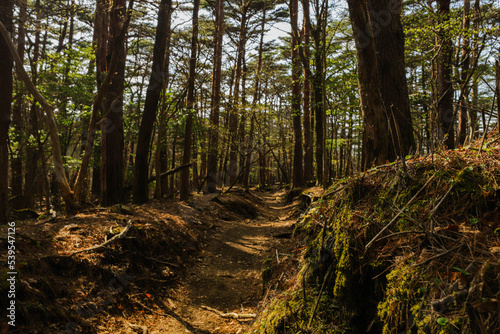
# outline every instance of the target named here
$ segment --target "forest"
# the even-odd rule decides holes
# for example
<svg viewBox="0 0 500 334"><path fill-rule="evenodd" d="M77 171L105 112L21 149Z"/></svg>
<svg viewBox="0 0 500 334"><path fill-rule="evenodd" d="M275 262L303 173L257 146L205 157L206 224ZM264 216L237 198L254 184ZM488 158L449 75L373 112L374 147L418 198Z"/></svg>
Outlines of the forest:
<svg viewBox="0 0 500 334"><path fill-rule="evenodd" d="M7 261L17 253L19 298L22 332L36 333L37 323L46 326L40 333L79 333L142 332L160 325L155 333L360 333L492 333L499 329L500 183L500 4L495 0L195 0L0 0L0 239ZM0 287L2 306L9 290L2 267ZM197 294L205 294L209 301L198 305ZM105 285L118 279L121 291ZM48 305L46 299L55 297L59 304ZM226 296L225 290L246 290ZM0 334L10 328L0 324ZM255 325L242 325L251 318Z"/></svg>
<svg viewBox="0 0 500 334"><path fill-rule="evenodd" d="M495 128L498 120L499 44L499 6L493 1L366 1L308 1L284 3L258 0L187 3L167 1L20 1L6 1L2 9L3 36L2 57L3 62L1 136L1 220L6 222L8 211L26 208L72 212L89 202L108 205L131 200L139 204L151 198L176 197L187 198L192 191L212 191L233 185L264 187L278 183L301 187L307 184L331 185L334 181L370 167L445 148L461 147ZM168 176L163 173L181 168Z"/></svg>

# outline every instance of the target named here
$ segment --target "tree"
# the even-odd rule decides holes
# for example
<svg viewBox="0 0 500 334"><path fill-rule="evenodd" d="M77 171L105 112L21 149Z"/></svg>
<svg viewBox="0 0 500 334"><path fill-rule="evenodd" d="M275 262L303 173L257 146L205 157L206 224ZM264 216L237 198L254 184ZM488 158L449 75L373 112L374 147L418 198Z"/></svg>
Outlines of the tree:
<svg viewBox="0 0 500 334"><path fill-rule="evenodd" d="M23 122L23 108L25 96L25 89L23 85L18 85L20 87L16 93L16 98L14 102L12 113L13 114L12 123L14 130L14 136L13 141L18 144L18 152L13 156L11 161L12 187L11 197L18 200L13 202L13 209L21 209L25 203L22 203L23 195L23 172L24 166L22 149L25 144L23 136L24 127ZM17 52L22 62L24 62L25 54L25 44L27 13L27 0L21 0L19 3L19 14L18 29Z"/></svg>
<svg viewBox="0 0 500 334"><path fill-rule="evenodd" d="M219 132L219 118L221 94L221 83L222 52L224 25L224 0L215 0L215 21L214 44L213 70L211 100L211 107L209 125L209 142L208 149L209 151L207 165L207 192L214 193L217 187L217 164L218 158Z"/></svg>
<svg viewBox="0 0 500 334"><path fill-rule="evenodd" d="M311 181L314 179L313 170L314 166L313 161L313 144L311 126L311 112L310 107L311 87L310 69L308 70L304 69L303 94L303 101L302 105L303 111L303 122L304 144L304 177L305 181ZM304 66L309 68L310 60L310 26L305 22L309 16L309 0L303 0L303 27L302 34L304 47Z"/></svg>
<svg viewBox="0 0 500 334"><path fill-rule="evenodd" d="M403 158L412 151L416 149L414 138L405 68L404 50L405 42L403 28L401 22L402 1L384 0L369 0L368 6L373 33L376 52L376 60L379 72L380 88L387 114L391 140L389 144L388 159L393 162L397 157Z"/></svg>
<svg viewBox="0 0 500 334"><path fill-rule="evenodd" d="M459 110L459 118L457 138L457 142L460 146L464 144L467 136L468 106L469 85L468 85L470 65L470 55L471 51L470 46L470 0L464 0L463 12L462 39L461 69L460 82Z"/></svg>
<svg viewBox="0 0 500 334"><path fill-rule="evenodd" d="M193 129L193 116L194 112L195 96L194 92L195 88L195 81L198 43L198 15L200 3L200 0L194 0L193 9L192 28L191 55L189 61L189 68L188 87L186 107L188 114L186 120L184 145L183 164L188 164L191 159L192 138L193 134L192 127ZM190 191L189 184L189 169L185 168L181 173L181 185L180 196L181 200L186 200L189 196Z"/></svg>
<svg viewBox="0 0 500 334"><path fill-rule="evenodd" d="M293 182L293 187L300 187L304 186L303 157L302 132L301 115L300 106L301 96L300 91L301 87L300 76L301 69L299 55L299 40L297 40L297 34L292 34L291 44L292 64L292 87L291 108L293 123L294 135ZM298 15L298 0L292 0L290 6L290 17L293 27L297 27Z"/></svg>
<svg viewBox="0 0 500 334"><path fill-rule="evenodd" d="M387 137L388 130L387 123L387 116L382 96L380 90L380 81L373 32L366 3L354 0L348 0L349 11L356 46L360 103L363 121L363 138L362 161L362 169L366 170L374 164L383 164L389 159L389 141Z"/></svg>
<svg viewBox="0 0 500 334"><path fill-rule="evenodd" d="M9 169L8 146L8 133L11 120L11 111L13 84L13 78L12 74L13 64L13 58L9 50L6 39L2 37L0 39L0 128L0 225L7 223L8 219L9 198L8 181ZM13 31L12 17L13 13L13 2L9 0L0 0L0 21L10 33Z"/></svg>
<svg viewBox="0 0 500 334"><path fill-rule="evenodd" d="M437 58L437 93L438 101L437 106L441 137L439 138L444 139L444 144L446 148L451 149L455 148L454 123L453 96L452 77L451 79L452 69L452 46L451 35L447 28L450 20L450 0L438 0L438 19L439 23L438 42L439 51Z"/></svg>
<svg viewBox="0 0 500 334"><path fill-rule="evenodd" d="M146 98L137 143L137 147L134 174L134 203L141 203L147 201L149 196L148 185L148 180L149 176L148 169L148 162L151 138L160 96L165 78L164 69L165 62L166 38L169 28L168 13L171 7L171 0L162 0L160 4L153 56L152 68L150 77L149 86L146 94Z"/></svg>
<svg viewBox="0 0 500 334"><path fill-rule="evenodd" d="M125 81L125 67L126 57L124 40L121 40L120 36L126 21L126 4L125 0L112 0L112 5L110 13L110 33L108 45L108 53L107 57L109 66L114 54L117 62L116 69L114 73L104 101L105 114L101 123L101 203L104 205L111 205L118 202L122 199L123 179L123 150L124 146L123 137L123 93Z"/></svg>

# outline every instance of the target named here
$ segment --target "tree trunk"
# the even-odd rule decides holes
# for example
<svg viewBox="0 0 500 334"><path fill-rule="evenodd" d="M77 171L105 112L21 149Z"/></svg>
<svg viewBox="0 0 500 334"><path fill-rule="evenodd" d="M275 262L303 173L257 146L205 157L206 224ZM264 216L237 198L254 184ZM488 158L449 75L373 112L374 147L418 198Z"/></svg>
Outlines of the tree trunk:
<svg viewBox="0 0 500 334"><path fill-rule="evenodd" d="M374 42L373 32L366 4L355 0L348 0L349 9L356 47L357 54L358 80L360 100L363 122L363 130L362 169L365 170L369 168L374 164L383 164L389 159L389 141L387 137L388 132L387 117L383 99L380 90L380 84L379 73Z"/></svg>
<svg viewBox="0 0 500 334"><path fill-rule="evenodd" d="M188 86L186 107L188 114L186 120L185 134L184 143L183 164L187 164L190 163L193 137L193 119L195 100L195 95L194 93L197 57L198 35L198 15L200 3L200 0L194 0L193 8L192 27L191 54L189 62L189 69ZM185 168L181 173L181 181L180 200L187 200L189 196L190 192L189 176L190 172L189 168Z"/></svg>
<svg viewBox="0 0 500 334"><path fill-rule="evenodd" d="M438 38L439 50L437 60L438 104L438 116L440 125L445 147L452 150L455 146L454 127L453 92L451 77L452 71L452 43L450 33L446 27L450 19L450 0L438 0L438 20L441 27L438 33Z"/></svg>
<svg viewBox="0 0 500 334"><path fill-rule="evenodd" d="M7 223L9 214L9 170L8 141L8 135L11 118L13 83L12 68L13 70L13 58L9 51L6 38L0 38L0 128L0 225ZM13 30L12 18L13 12L13 2L9 0L0 0L0 21L6 28L10 34Z"/></svg>
<svg viewBox="0 0 500 334"><path fill-rule="evenodd" d="M104 102L106 112L101 123L101 204L105 206L114 204L122 200L122 194L124 173L123 168L124 135L123 122L123 93L125 81L125 64L126 60L125 45L125 38L121 39L122 27L126 26L126 5L125 0L112 0L112 7L110 13L110 36L108 46L108 54L107 58L110 60L115 56L117 61L116 67ZM111 63L109 60L108 67Z"/></svg>
<svg viewBox="0 0 500 334"><path fill-rule="evenodd" d="M165 78L164 71L166 43L169 26L169 22L168 18L171 5L171 0L161 0L156 31L152 68L149 84L146 96L142 118L138 136L136 156L134 172L134 203L142 203L147 201L149 197L148 184L148 162L152 133L159 101Z"/></svg>
<svg viewBox="0 0 500 334"><path fill-rule="evenodd" d="M311 125L311 115L310 104L311 90L310 83L311 79L309 75L311 72L304 69L303 98L303 102L302 106L303 110L303 121L304 143L304 177L305 181L311 181L314 179L313 170L313 147ZM304 53L305 59L304 66L308 66L310 62L310 29L309 25L305 23L310 14L309 13L309 0L303 0L303 13L304 17L303 32L303 42L305 46Z"/></svg>
<svg viewBox="0 0 500 334"><path fill-rule="evenodd" d="M474 109L477 107L478 97L478 81L477 72L470 70L472 74L472 81L470 91L471 91L472 107L468 111L468 115L469 131L471 139L474 139L479 137L477 117L477 111ZM480 0L475 0L473 8L473 38L471 56L472 63L476 64L477 67L479 56L479 34L481 22L480 4Z"/></svg>
<svg viewBox="0 0 500 334"><path fill-rule="evenodd" d="M26 140L24 140L22 134L25 128L23 121L23 104L25 96L25 88L21 83L19 90L16 95L16 99L12 110L13 118L14 136L13 141L17 143L18 147L18 152L12 159L11 163L12 183L12 190L11 197L17 199L12 203L13 209L21 209L24 204L22 200L23 194L23 171L24 167L22 149L25 146ZM21 0L19 3L19 14L17 50L21 60L24 62L25 48L25 42L26 30L25 26L27 18L27 0Z"/></svg>
<svg viewBox="0 0 500 334"><path fill-rule="evenodd" d="M296 34L292 34L291 46L292 62L292 94L291 109L293 122L294 138L293 167L293 187L295 188L304 186L303 155L302 131L300 105L301 97L300 91L301 87L300 76L301 69L299 57L299 52L298 45L300 42L297 38ZM296 27L298 19L298 0L292 0L290 6L290 18L293 22L292 25Z"/></svg>
<svg viewBox="0 0 500 334"><path fill-rule="evenodd" d="M217 169L219 137L219 119L221 83L222 50L224 27L224 0L215 0L215 25L214 48L214 62L212 88L211 99L211 105L209 137L209 150L207 172L207 193L215 193L217 186Z"/></svg>
<svg viewBox="0 0 500 334"><path fill-rule="evenodd" d="M241 18L239 30L239 36L237 50L237 56L234 80L234 87L230 119L230 144L229 167L229 183L232 184L234 183L238 174L238 168L237 164L238 156L238 120L240 112L240 84L242 76L243 58L244 58L245 48L247 37L247 10L248 8L245 1L243 0L241 6Z"/></svg>
<svg viewBox="0 0 500 334"><path fill-rule="evenodd" d="M461 73L460 82L460 94L458 103L459 105L459 119L457 139L457 143L462 146L465 142L467 137L468 106L469 87L468 82L469 79L470 55L471 50L470 45L469 31L470 27L470 0L464 0L464 4L463 8L464 12L463 16L462 37Z"/></svg>
<svg viewBox="0 0 500 334"><path fill-rule="evenodd" d="M397 157L403 158L416 148L413 131L409 97L405 69L404 46L405 42L403 28L401 22L402 1L384 0L369 0L369 7L370 17L372 28L374 33L378 70L379 68L380 88L387 114L390 126L391 138L395 139L389 142L388 159L393 162Z"/></svg>

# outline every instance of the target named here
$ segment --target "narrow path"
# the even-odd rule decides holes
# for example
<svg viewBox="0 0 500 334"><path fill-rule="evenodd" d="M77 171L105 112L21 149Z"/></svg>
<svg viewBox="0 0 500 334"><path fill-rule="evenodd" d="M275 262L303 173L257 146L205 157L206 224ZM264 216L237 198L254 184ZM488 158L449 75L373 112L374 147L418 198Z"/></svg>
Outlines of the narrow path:
<svg viewBox="0 0 500 334"><path fill-rule="evenodd" d="M294 221L288 217L291 207L277 202L278 194L270 193L259 195L264 201L264 205L258 205L259 215L256 219L241 219L228 221L220 220L214 233L208 240L198 259L198 264L190 270L186 279L165 302L178 317L170 317L153 333L210 333L214 334L223 333L245 333L255 319L232 319L221 314L234 313L240 315L254 314L258 312L258 305L262 297L262 284L261 277L262 263L265 257L272 254L273 248L280 242L272 236L289 230Z"/></svg>

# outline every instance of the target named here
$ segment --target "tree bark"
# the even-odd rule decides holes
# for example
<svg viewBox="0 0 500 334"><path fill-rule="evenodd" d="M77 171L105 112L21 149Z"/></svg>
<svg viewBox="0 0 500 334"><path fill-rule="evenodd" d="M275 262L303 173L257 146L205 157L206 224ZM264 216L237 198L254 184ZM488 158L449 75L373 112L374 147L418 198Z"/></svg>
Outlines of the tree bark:
<svg viewBox="0 0 500 334"><path fill-rule="evenodd" d="M314 161L313 152L312 132L311 125L311 111L310 107L311 89L311 85L310 70L304 69L303 96L302 104L303 112L304 151L304 177L305 181L311 181L314 179L313 170L313 159ZM309 0L303 0L303 17L304 15L303 32L304 56L305 57L304 66L309 66L310 60L310 26L305 23L310 14L309 13Z"/></svg>
<svg viewBox="0 0 500 334"><path fill-rule="evenodd" d="M452 43L450 33L446 27L450 19L450 0L438 0L438 19L440 26L438 34L438 43L439 50L437 60L438 106L438 114L441 133L441 138L444 142L445 147L452 150L455 146L454 125L453 96L453 90L451 78L452 70Z"/></svg>
<svg viewBox="0 0 500 334"><path fill-rule="evenodd" d="M125 46L125 38L121 38L122 27L126 26L126 5L125 0L112 0L112 6L110 14L110 34L108 44L108 53L107 57L109 66L113 57L116 57L116 71L114 71L104 102L106 112L101 121L101 198L100 203L105 206L111 205L121 201L123 193L123 180L124 176L123 165L124 138L123 131L123 93L125 81L125 63L126 59Z"/></svg>
<svg viewBox="0 0 500 334"><path fill-rule="evenodd" d="M186 120L184 144L183 164L187 164L190 163L193 137L193 119L195 100L195 93L194 95L197 58L198 36L198 15L200 3L200 0L194 0L193 8L192 27L191 52L189 63L189 69L188 86L186 107L188 114ZM189 180L190 172L189 167L181 171L181 182L180 199L184 200L188 199L190 192L190 187Z"/></svg>
<svg viewBox="0 0 500 334"><path fill-rule="evenodd" d="M222 50L224 27L224 0L215 0L215 25L214 48L214 62L211 101L211 110L209 124L210 124L209 135L209 150L207 172L207 192L212 193L216 192L218 176L217 175L218 148L219 142L219 116L220 104L222 55Z"/></svg>
<svg viewBox="0 0 500 334"><path fill-rule="evenodd" d="M299 52L298 45L300 42L297 38L297 34L292 34L291 44L292 66L292 96L291 107L294 135L293 170L293 187L295 188L304 186L303 155L302 131L300 106L301 96L300 91L301 87L300 76L301 69L299 57ZM298 0L292 0L290 6L290 18L292 22L292 26L296 27L298 19Z"/></svg>
<svg viewBox="0 0 500 334"><path fill-rule="evenodd" d="M149 175L148 170L148 160L153 127L156 118L156 114L165 77L164 71L166 43L169 26L169 22L168 18L171 5L171 0L161 0L156 31L152 68L149 84L146 96L142 118L138 136L134 173L134 203L142 203L147 201L149 197L148 185L147 180Z"/></svg>
<svg viewBox="0 0 500 334"><path fill-rule="evenodd" d="M403 158L416 148L413 131L409 97L405 69L404 46L405 42L403 28L401 22L402 0L369 0L370 19L374 36L374 40L376 51L376 59L379 71L380 88L388 119L392 139L389 143L388 159L393 162L398 157Z"/></svg>
<svg viewBox="0 0 500 334"><path fill-rule="evenodd" d="M354 0L348 0L349 9L356 47L357 54L358 80L360 100L363 122L363 130L362 169L365 170L374 165L385 163L389 157L389 147L387 117L383 99L380 90L380 83L378 65L376 59L376 50L374 42L373 32L366 4L360 1Z"/></svg>
<svg viewBox="0 0 500 334"><path fill-rule="evenodd" d="M470 0L464 0L463 12L462 37L461 74L460 79L460 88L461 90L458 103L459 105L459 118L457 140L457 144L462 145L465 143L467 136L468 108L469 84L468 86L470 61L470 53L471 53L469 32L470 26Z"/></svg>
<svg viewBox="0 0 500 334"><path fill-rule="evenodd" d="M4 34L5 37L0 38L0 225L7 223L9 214L9 167L8 144L8 135L11 119L12 96L13 88L13 78L12 74L13 64L13 57L9 51L8 42L8 34ZM7 30L10 34L13 30L12 18L13 12L13 2L9 0L0 0L0 22L4 25L7 33Z"/></svg>

